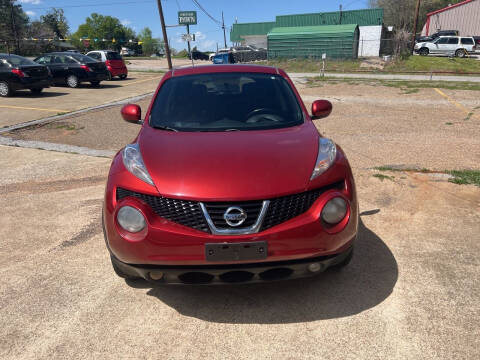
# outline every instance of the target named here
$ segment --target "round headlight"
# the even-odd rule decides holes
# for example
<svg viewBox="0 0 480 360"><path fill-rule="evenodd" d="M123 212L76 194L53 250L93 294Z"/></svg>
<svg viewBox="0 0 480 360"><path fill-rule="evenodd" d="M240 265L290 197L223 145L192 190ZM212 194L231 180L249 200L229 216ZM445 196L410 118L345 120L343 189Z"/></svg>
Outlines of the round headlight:
<svg viewBox="0 0 480 360"><path fill-rule="evenodd" d="M327 202L322 210L321 215L322 219L327 223L333 225L339 223L345 216L347 212L347 203L343 198L339 197L335 197Z"/></svg>
<svg viewBox="0 0 480 360"><path fill-rule="evenodd" d="M138 210L130 206L124 206L118 211L117 216L117 220L120 226L125 230L129 232L134 233L141 231L146 225L145 219L142 213Z"/></svg>

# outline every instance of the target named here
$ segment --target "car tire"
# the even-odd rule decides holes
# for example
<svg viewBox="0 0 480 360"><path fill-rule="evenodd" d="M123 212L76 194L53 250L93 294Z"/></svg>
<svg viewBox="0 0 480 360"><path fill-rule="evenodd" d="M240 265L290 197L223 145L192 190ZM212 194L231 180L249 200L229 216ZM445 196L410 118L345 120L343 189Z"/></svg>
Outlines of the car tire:
<svg viewBox="0 0 480 360"><path fill-rule="evenodd" d="M331 266L331 269L334 270L339 270L347 266L351 261L353 257L354 249L352 248L347 256L340 262L336 264Z"/></svg>
<svg viewBox="0 0 480 360"><path fill-rule="evenodd" d="M98 87L100 85L100 81L92 81L90 82L93 87Z"/></svg>
<svg viewBox="0 0 480 360"><path fill-rule="evenodd" d="M113 77L110 71L108 71L107 74L107 79L108 81L112 81Z"/></svg>
<svg viewBox="0 0 480 360"><path fill-rule="evenodd" d="M466 55L466 50L462 49L458 49L457 51L456 49L455 56L459 58L464 58Z"/></svg>
<svg viewBox="0 0 480 360"><path fill-rule="evenodd" d="M43 90L43 88L33 88L29 90L34 94L38 94L37 95L41 93Z"/></svg>
<svg viewBox="0 0 480 360"><path fill-rule="evenodd" d="M4 81L0 81L0 96L3 97L7 97L11 96L13 92L8 82Z"/></svg>
<svg viewBox="0 0 480 360"><path fill-rule="evenodd" d="M429 53L429 49L427 48L421 48L419 51L419 55L423 56L427 56Z"/></svg>
<svg viewBox="0 0 480 360"><path fill-rule="evenodd" d="M120 276L118 277L128 280L132 280L140 278L137 276L131 275L124 272L120 269L120 268L115 262L111 254L111 261L113 269L117 276Z"/></svg>
<svg viewBox="0 0 480 360"><path fill-rule="evenodd" d="M77 76L73 75L69 75L66 79L66 83L68 87L73 88L77 88L79 85L79 81Z"/></svg>
<svg viewBox="0 0 480 360"><path fill-rule="evenodd" d="M125 74L123 74L119 76L121 80L125 80L127 77L127 75Z"/></svg>

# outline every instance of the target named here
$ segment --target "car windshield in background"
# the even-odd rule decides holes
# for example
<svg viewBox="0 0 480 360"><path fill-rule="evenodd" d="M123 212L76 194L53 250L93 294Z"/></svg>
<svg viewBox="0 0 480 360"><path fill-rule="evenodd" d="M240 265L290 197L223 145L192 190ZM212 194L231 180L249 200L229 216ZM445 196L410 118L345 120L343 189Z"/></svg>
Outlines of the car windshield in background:
<svg viewBox="0 0 480 360"><path fill-rule="evenodd" d="M106 55L107 60L122 60L122 57L116 52L107 52Z"/></svg>
<svg viewBox="0 0 480 360"><path fill-rule="evenodd" d="M38 64L26 58L14 55L8 55L10 56L3 57L9 64L13 66L30 65L38 65Z"/></svg>
<svg viewBox="0 0 480 360"><path fill-rule="evenodd" d="M303 123L303 114L298 102L288 82L282 77L278 75L255 73L214 73L174 77L166 81L161 88L155 100L150 116L150 123L152 127L181 131L217 131L258 130L291 127Z"/></svg>
<svg viewBox="0 0 480 360"><path fill-rule="evenodd" d="M81 63L97 62L96 61L96 60L90 57L85 55L72 53L68 55L70 56Z"/></svg>

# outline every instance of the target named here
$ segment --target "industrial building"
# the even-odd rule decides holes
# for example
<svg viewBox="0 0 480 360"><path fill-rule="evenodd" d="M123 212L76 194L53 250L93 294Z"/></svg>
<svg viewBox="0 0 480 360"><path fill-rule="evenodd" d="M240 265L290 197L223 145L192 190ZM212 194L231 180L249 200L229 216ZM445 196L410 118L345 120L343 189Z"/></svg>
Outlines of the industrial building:
<svg viewBox="0 0 480 360"><path fill-rule="evenodd" d="M480 0L465 0L465 1L428 13L425 25L422 31L422 36L428 36L440 30L458 30L460 36L480 36Z"/></svg>
<svg viewBox="0 0 480 360"><path fill-rule="evenodd" d="M254 45L258 47L268 48L269 57L320 57L323 51L328 57L337 58L378 57L382 49L382 40L385 36L386 29L383 24L384 13L382 8L372 9L301 14L276 16L275 22L241 23L233 24L230 34L231 42L246 45ZM347 31L344 25L350 25ZM287 51L287 42L291 48Z"/></svg>

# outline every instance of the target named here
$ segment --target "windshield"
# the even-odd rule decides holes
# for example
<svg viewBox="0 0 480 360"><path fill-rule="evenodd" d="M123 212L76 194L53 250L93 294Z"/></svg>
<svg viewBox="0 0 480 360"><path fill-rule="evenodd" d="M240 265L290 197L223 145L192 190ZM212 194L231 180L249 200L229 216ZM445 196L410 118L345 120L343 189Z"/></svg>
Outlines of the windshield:
<svg viewBox="0 0 480 360"><path fill-rule="evenodd" d="M166 81L161 88L155 100L150 117L150 126L179 131L220 131L255 130L281 128L293 126L303 123L303 115L297 100L288 82L282 77L277 75L258 73L212 73L205 74L175 77Z"/></svg>
<svg viewBox="0 0 480 360"><path fill-rule="evenodd" d="M70 56L81 63L97 62L96 61L96 60L90 57L85 55L72 53L68 55Z"/></svg>
<svg viewBox="0 0 480 360"><path fill-rule="evenodd" d="M39 65L34 62L26 58L20 56L12 55L8 55L10 56L3 57L9 64L13 66L30 65Z"/></svg>
<svg viewBox="0 0 480 360"><path fill-rule="evenodd" d="M116 52L107 52L106 55L107 60L122 60L122 57Z"/></svg>

